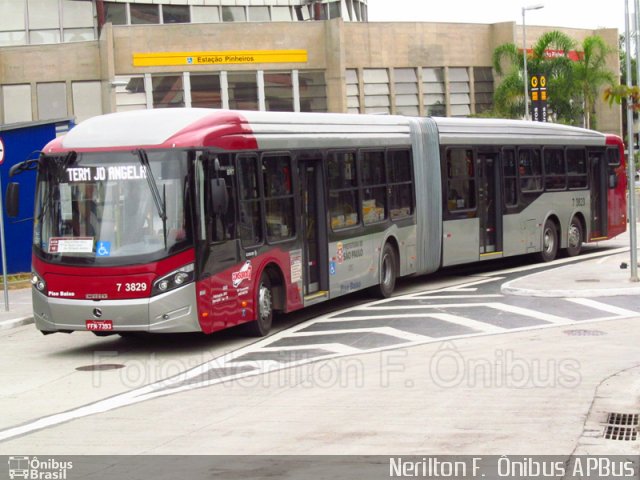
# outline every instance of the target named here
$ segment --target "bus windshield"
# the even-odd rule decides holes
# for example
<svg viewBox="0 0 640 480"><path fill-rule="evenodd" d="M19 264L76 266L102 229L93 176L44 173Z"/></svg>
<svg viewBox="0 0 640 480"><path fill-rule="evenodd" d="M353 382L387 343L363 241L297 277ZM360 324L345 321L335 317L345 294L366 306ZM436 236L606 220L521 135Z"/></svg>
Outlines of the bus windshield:
<svg viewBox="0 0 640 480"><path fill-rule="evenodd" d="M126 152L70 153L64 156L45 156L39 165L34 224L34 245L37 251L49 260L61 262L123 264L158 259L191 245L193 236L187 218L187 151L128 151Z"/></svg>

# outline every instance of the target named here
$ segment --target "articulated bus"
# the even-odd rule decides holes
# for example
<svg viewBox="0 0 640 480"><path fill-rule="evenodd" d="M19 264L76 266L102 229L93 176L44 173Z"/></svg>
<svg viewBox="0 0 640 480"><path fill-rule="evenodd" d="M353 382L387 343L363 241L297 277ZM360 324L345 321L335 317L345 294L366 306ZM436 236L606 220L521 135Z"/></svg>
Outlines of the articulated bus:
<svg viewBox="0 0 640 480"><path fill-rule="evenodd" d="M391 295L398 277L426 274L447 266L532 253L549 262L563 248L568 255L578 255L583 243L611 238L626 230L626 182L623 145L619 137L567 126L519 121L335 114L257 112L198 109L144 110L111 114L88 119L45 147L39 158L14 165L11 175L27 170L38 170L33 240L33 304L36 327L44 333L90 331L100 335L136 332L212 332L241 324L253 335L267 335L275 312L290 312L368 287L384 298ZM12 216L17 212L19 184L12 182L7 191L7 209Z"/></svg>

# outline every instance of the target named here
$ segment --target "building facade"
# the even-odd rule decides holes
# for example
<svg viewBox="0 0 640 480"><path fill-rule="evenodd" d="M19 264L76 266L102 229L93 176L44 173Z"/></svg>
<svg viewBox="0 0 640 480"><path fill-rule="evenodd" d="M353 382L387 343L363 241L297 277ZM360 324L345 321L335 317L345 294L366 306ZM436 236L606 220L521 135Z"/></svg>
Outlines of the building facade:
<svg viewBox="0 0 640 480"><path fill-rule="evenodd" d="M0 0L0 124L73 117L78 121L103 113L141 108L202 107L286 111L319 111L417 115L469 116L491 108L495 79L491 66L494 48L506 42L522 43L522 28L513 22L494 24L456 24L413 22L399 23L367 22L366 0L164 0L156 1ZM562 30L577 41L596 33L617 48L618 34L616 29L590 30L527 26L527 39L532 43L547 30ZM599 130L619 134L621 130L620 109L600 103L596 106ZM612 71L619 71L618 53L612 53L609 62Z"/></svg>

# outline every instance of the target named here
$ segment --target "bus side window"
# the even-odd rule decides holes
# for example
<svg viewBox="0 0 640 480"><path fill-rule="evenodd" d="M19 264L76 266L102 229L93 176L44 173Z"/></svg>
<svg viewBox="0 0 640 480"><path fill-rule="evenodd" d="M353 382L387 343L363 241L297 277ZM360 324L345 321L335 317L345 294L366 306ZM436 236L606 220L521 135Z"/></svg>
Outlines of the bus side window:
<svg viewBox="0 0 640 480"><path fill-rule="evenodd" d="M518 153L518 164L520 183L520 188L522 192L536 192L542 190L542 167L540 155L540 151L536 149L520 149Z"/></svg>
<svg viewBox="0 0 640 480"><path fill-rule="evenodd" d="M238 179L238 183L240 192L239 205L239 212L238 235L242 242L243 246L253 246L261 243L263 238L262 233L262 218L260 200L260 191L258 178L257 161L257 155L243 155L238 157L238 164L239 168Z"/></svg>
<svg viewBox="0 0 640 480"><path fill-rule="evenodd" d="M267 240L272 243L292 238L295 234L295 219L294 200L291 179L291 156L282 154L264 155L262 159L262 168L265 200L266 230Z"/></svg>
<svg viewBox="0 0 640 480"><path fill-rule="evenodd" d="M335 230L358 225L360 220L359 215L359 197L356 168L355 153L351 152L331 152L327 158L327 166L329 189L329 213L331 221L331 227Z"/></svg>
<svg viewBox="0 0 640 480"><path fill-rule="evenodd" d="M516 206L518 203L517 190L517 172L515 150L511 149L505 149L503 152L503 168L504 190L504 200L505 206L510 207Z"/></svg>
<svg viewBox="0 0 640 480"><path fill-rule="evenodd" d="M236 198L234 185L235 169L232 163L232 159L227 155L220 155L212 158L208 166L208 179L219 179L223 181L227 190L228 206L224 212L212 212L208 206L207 209L208 213L207 218L207 227L209 231L209 238L215 243L232 239L236 236L235 213ZM213 188L209 182L208 199L212 194L211 188ZM209 201L207 205L211 204Z"/></svg>
<svg viewBox="0 0 640 480"><path fill-rule="evenodd" d="M390 215L392 220L400 219L412 215L414 211L414 197L413 190L411 154L409 150L389 150L387 153L387 177L389 192L390 193L389 206Z"/></svg>
<svg viewBox="0 0 640 480"><path fill-rule="evenodd" d="M475 209L476 205L475 182L473 155L472 149L449 149L446 154L448 179L447 178L449 195L448 202L448 207L449 211L465 210Z"/></svg>

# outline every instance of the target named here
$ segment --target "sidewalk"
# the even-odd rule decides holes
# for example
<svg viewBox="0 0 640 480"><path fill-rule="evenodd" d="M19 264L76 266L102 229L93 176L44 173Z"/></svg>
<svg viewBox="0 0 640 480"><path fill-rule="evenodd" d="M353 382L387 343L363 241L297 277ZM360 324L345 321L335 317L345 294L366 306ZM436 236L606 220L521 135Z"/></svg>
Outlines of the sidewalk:
<svg viewBox="0 0 640 480"><path fill-rule="evenodd" d="M9 299L8 304L9 308L6 310L5 303L4 290L0 290L0 330L4 330L24 325L33 323L31 288L12 289L8 290L8 295Z"/></svg>
<svg viewBox="0 0 640 480"><path fill-rule="evenodd" d="M640 282L631 282L630 255L628 250L614 255L608 255L569 265L561 265L555 268L524 276L515 280L502 285L501 290L504 294L534 297L595 297L625 295L640 295Z"/></svg>

